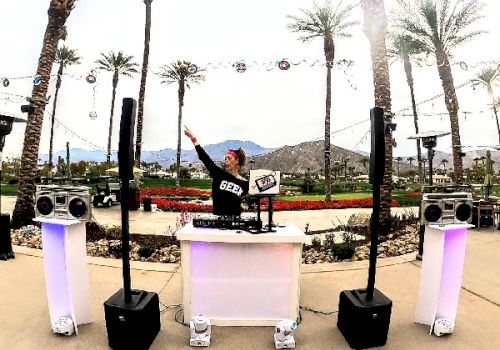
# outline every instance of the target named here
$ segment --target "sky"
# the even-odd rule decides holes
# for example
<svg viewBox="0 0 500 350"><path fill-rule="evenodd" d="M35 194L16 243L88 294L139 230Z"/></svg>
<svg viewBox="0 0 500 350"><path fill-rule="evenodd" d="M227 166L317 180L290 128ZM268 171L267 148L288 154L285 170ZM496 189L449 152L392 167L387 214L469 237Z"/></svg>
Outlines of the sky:
<svg viewBox="0 0 500 350"><path fill-rule="evenodd" d="M205 71L206 80L186 91L182 122L192 130L202 145L233 139L253 141L263 147L280 147L324 138L326 68L320 62L324 61L322 39L303 44L286 26L290 21L286 15L300 15L299 8L312 9L311 0L216 0L153 0L149 68L146 92L143 140L143 150L151 151L177 147L177 86L163 84L155 74L160 66L179 60L189 60ZM58 99L54 143L54 151L63 150L68 141L71 148L106 150L111 101L111 73L96 70L96 84L87 83L85 77L96 68L95 60L103 53L121 50L141 66L144 40L145 6L142 0L78 0L67 22L68 37L65 44L82 56L81 63L66 69ZM351 30L352 38L336 40L336 60L352 60L353 64L347 69L335 67L332 78L331 143L351 150L370 151L369 111L374 105L373 88L369 42L362 31L363 12L358 5L353 12L353 18L362 23ZM0 110L20 115L20 105L25 104L24 96L30 96L47 21L48 0L0 0L0 49L0 79L7 77L11 81L8 87L0 86ZM468 81L489 61L500 62L500 29L496 14L500 13L500 1L486 0L483 12L485 16L478 24L486 33L454 51L451 63L456 86ZM467 86L457 89L460 108L459 118L462 143L465 151L498 145L498 135L486 88ZM420 117L420 131L450 129L443 97L424 102L443 92L432 56L422 67L414 67L415 91ZM407 138L415 134L411 110L401 111L411 106L409 92L401 61L390 64L392 108L397 126L394 136L397 144L393 156L407 157L416 155L415 141ZM121 76L118 85L113 128L112 149L117 150L122 97L138 98L140 73L131 78ZM25 124L16 124L12 133L6 139L4 156L11 157L21 155ZM48 112L45 116L39 153L49 153L50 116ZM451 153L451 135L438 139L437 150ZM286 58L292 63L290 70L280 71L274 63ZM245 60L248 69L239 74L231 64ZM182 149L192 149L191 141L183 136ZM387 13L393 9L396 0L385 0ZM48 94L53 96L55 89L55 76L51 81ZM98 117L93 121L88 114L94 111ZM45 111L52 112L52 99ZM500 87L495 86L496 96L500 95ZM58 71L55 64L52 73Z"/></svg>

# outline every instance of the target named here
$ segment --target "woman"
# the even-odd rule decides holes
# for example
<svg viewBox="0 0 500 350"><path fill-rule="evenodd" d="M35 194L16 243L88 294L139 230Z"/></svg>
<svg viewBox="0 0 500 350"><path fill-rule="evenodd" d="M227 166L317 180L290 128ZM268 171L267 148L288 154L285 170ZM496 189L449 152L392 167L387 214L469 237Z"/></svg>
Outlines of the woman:
<svg viewBox="0 0 500 350"><path fill-rule="evenodd" d="M246 157L244 151L240 148L235 150L231 149L225 152L225 170L218 167L199 144L196 138L186 126L184 134L189 137L195 147L199 158L204 164L213 180L212 185L213 214L218 215L240 215L242 211L241 204L241 198L248 194L249 185L248 181L238 174L240 172L245 163Z"/></svg>

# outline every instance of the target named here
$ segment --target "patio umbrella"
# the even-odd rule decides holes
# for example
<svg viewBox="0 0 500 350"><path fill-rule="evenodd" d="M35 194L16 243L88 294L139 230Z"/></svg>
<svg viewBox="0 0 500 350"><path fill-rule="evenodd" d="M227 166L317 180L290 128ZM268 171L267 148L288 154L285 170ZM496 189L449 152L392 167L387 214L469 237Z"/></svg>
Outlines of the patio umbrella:
<svg viewBox="0 0 500 350"><path fill-rule="evenodd" d="M119 173L119 167L112 167L114 168L107 169L105 172L108 174L114 174L118 175ZM135 176L136 174L140 175L145 171L139 168L134 166L133 168L133 172Z"/></svg>
<svg viewBox="0 0 500 350"><path fill-rule="evenodd" d="M486 153L486 159L485 170L486 172L484 180L484 185L486 189L486 198L484 199L489 199L490 192L493 184L493 166L491 158L491 152L488 150Z"/></svg>

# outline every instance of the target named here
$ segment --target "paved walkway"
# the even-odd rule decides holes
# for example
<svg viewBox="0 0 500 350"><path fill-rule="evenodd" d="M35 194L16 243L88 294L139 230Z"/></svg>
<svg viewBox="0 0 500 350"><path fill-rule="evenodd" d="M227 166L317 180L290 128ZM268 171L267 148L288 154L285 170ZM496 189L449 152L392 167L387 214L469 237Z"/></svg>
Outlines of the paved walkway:
<svg viewBox="0 0 500 350"><path fill-rule="evenodd" d="M455 330L451 335L439 337L429 335L427 326L413 323L420 276L420 262L414 260L415 254L378 260L376 287L393 301L393 307L387 344L383 349L455 349L500 349L500 263L499 259L500 243L500 230L469 231L462 285ZM103 303L122 286L121 260L89 257L88 260L92 311L94 322L79 327L79 336L65 337L52 334L49 319L41 254L40 250L15 247L16 260L0 261L0 349L62 349L67 350L108 349ZM182 299L182 284L179 264L170 264L132 262L132 287L158 293L161 301L161 330L150 349L189 349L189 329L175 321L174 316ZM338 310L338 296L342 290L365 287L367 277L367 261L302 266L300 282L300 306L318 311L329 312ZM324 315L303 309L301 322L296 332L297 349L350 349L336 326L337 314ZM213 327L211 349L274 349L272 327ZM282 219L292 222L297 218L282 212ZM318 222L318 227L328 226L329 222ZM336 211L323 214L330 219ZM161 213L143 213L139 215L156 215ZM296 215L307 212L292 212Z"/></svg>

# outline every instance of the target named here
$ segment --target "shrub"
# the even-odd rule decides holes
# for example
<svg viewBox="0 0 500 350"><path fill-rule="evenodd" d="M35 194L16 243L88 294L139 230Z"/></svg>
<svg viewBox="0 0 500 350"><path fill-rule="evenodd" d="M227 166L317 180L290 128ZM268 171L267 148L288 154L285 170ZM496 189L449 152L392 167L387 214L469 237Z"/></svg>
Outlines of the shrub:
<svg viewBox="0 0 500 350"><path fill-rule="evenodd" d="M30 238L34 236L39 235L41 234L41 230L39 227L32 225L28 225L21 227L18 234L25 238Z"/></svg>
<svg viewBox="0 0 500 350"><path fill-rule="evenodd" d="M315 236L312 238L311 245L316 251L319 251L321 248L321 240L318 236Z"/></svg>
<svg viewBox="0 0 500 350"><path fill-rule="evenodd" d="M138 254L139 256L147 259L148 258L156 251L156 247L153 245L147 244L149 245L144 245L139 248L138 250Z"/></svg>

